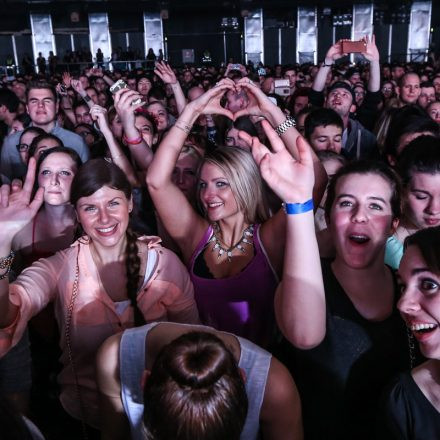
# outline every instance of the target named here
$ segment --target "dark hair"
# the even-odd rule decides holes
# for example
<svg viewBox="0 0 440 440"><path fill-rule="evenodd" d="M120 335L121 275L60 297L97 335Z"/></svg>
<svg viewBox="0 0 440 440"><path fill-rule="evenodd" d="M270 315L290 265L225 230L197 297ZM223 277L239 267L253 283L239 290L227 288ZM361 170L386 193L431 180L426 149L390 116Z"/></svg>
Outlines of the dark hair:
<svg viewBox="0 0 440 440"><path fill-rule="evenodd" d="M21 143L22 136L28 133L34 133L38 136L46 134L46 133L42 128L38 127L31 126L23 130L20 135L20 141Z"/></svg>
<svg viewBox="0 0 440 440"><path fill-rule="evenodd" d="M306 139L310 141L311 136L316 127L322 126L327 127L325 126L331 125L339 127L342 132L344 128L342 119L334 110L326 108L318 108L310 112L306 118L304 123L305 129L305 135Z"/></svg>
<svg viewBox="0 0 440 440"><path fill-rule="evenodd" d="M225 132L225 137L226 139L226 134L233 128L244 131L250 135L250 136L257 137L258 133L256 128L253 122L251 121L249 116L242 116L233 121L228 120L228 125Z"/></svg>
<svg viewBox="0 0 440 440"><path fill-rule="evenodd" d="M296 66L292 65L285 65L282 70L282 76L284 76L287 71L295 71L293 72L298 73L298 68Z"/></svg>
<svg viewBox="0 0 440 440"><path fill-rule="evenodd" d="M327 198L325 204L325 213L328 218L330 218L330 213L336 197L336 186L339 179L348 175L355 174L359 174L363 175L368 174L375 174L385 179L390 185L392 192L390 202L393 218L400 218L402 210L402 205L401 196L402 192L400 179L396 172L389 167L384 163L379 161L361 160L347 163L347 164L340 168L330 180L327 191Z"/></svg>
<svg viewBox="0 0 440 440"><path fill-rule="evenodd" d="M10 90L5 88L1 88L0 91L0 106L4 105L8 110L9 112L13 113L17 112L17 111L19 104L19 100L15 93Z"/></svg>
<svg viewBox="0 0 440 440"><path fill-rule="evenodd" d="M28 128L30 125L32 121L29 115L30 114L24 113L17 115L14 119L22 124L24 129Z"/></svg>
<svg viewBox="0 0 440 440"><path fill-rule="evenodd" d="M58 142L59 146L64 146L64 145L61 139L56 136L52 134L44 132L46 133L39 135L33 139L29 147L29 157L33 157L35 153L39 142L48 139L50 139L55 141Z"/></svg>
<svg viewBox="0 0 440 440"><path fill-rule="evenodd" d="M156 122L153 116L149 113L142 107L134 111L135 117L142 116L152 124L153 134L153 135L157 134L157 127Z"/></svg>
<svg viewBox="0 0 440 440"><path fill-rule="evenodd" d="M405 148L398 160L397 169L404 185L407 185L411 179L414 172L433 174L440 173L440 139L429 135L422 135L410 142Z"/></svg>
<svg viewBox="0 0 440 440"><path fill-rule="evenodd" d="M440 226L435 227L424 228L407 237L404 242L404 248L405 250L410 246L417 246L421 254L429 269L436 273L440 273Z"/></svg>
<svg viewBox="0 0 440 440"><path fill-rule="evenodd" d="M435 88L434 85L432 81L425 81L420 84L420 88Z"/></svg>
<svg viewBox="0 0 440 440"><path fill-rule="evenodd" d="M316 152L316 155L321 162L328 160L334 160L338 161L341 165L346 165L347 163L347 159L343 156L333 151L325 150L320 151Z"/></svg>
<svg viewBox="0 0 440 440"><path fill-rule="evenodd" d="M104 186L106 186L123 192L128 201L132 195L132 188L124 173L118 166L103 159L91 159L83 165L73 179L71 189L71 202L75 207L80 198L90 196ZM138 253L137 238L136 234L128 227L126 232L127 242L125 253L125 257L127 280L126 287L128 297L134 309L134 320L137 327L145 322L142 314L137 305L137 293L139 280L140 266L140 259Z"/></svg>
<svg viewBox="0 0 440 440"><path fill-rule="evenodd" d="M85 101L80 100L76 102L75 102L73 106L73 111L75 112L76 109L80 107L86 107L89 113L90 109L88 105Z"/></svg>
<svg viewBox="0 0 440 440"><path fill-rule="evenodd" d="M166 99L166 95L164 91L161 87L157 86L153 86L149 91L147 95L149 99L152 97L156 99L157 100L162 101Z"/></svg>
<svg viewBox="0 0 440 440"><path fill-rule="evenodd" d="M40 168L42 164L42 163L50 154L57 153L61 153L69 155L75 163L78 170L82 166L82 161L80 157L76 151L70 148L62 146L58 146L60 147L54 147L43 151L39 157L37 163L37 168L36 166L37 173Z"/></svg>
<svg viewBox="0 0 440 440"><path fill-rule="evenodd" d="M239 440L247 414L248 402L244 383L233 355L218 337L209 332L190 332L179 337L163 348L155 360L144 390L144 424L150 439L197 440Z"/></svg>
<svg viewBox="0 0 440 440"><path fill-rule="evenodd" d="M26 102L28 101L29 93L31 90L36 89L46 89L50 91L52 93L54 100L55 104L57 101L57 93L55 87L46 81L42 80L35 80L37 81L33 81L29 82L26 91Z"/></svg>
<svg viewBox="0 0 440 440"><path fill-rule="evenodd" d="M294 93L292 95L286 107L289 111L291 115L294 115L294 108L296 100L299 97L305 97L309 98L311 88L309 87L301 87L296 89Z"/></svg>
<svg viewBox="0 0 440 440"><path fill-rule="evenodd" d="M395 157L398 155L397 148L399 141L403 135L410 133L430 132L434 135L438 135L440 131L439 125L427 115L425 111L416 105L407 105L394 111L392 115L384 145L385 149L384 153Z"/></svg>

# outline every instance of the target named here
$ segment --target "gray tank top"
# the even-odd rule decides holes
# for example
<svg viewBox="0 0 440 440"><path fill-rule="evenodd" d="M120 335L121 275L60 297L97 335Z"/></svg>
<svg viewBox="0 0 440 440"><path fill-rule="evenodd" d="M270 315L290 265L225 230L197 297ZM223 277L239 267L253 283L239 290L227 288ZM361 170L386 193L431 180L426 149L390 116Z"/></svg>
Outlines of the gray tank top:
<svg viewBox="0 0 440 440"><path fill-rule="evenodd" d="M143 440L142 426L143 410L143 391L141 387L142 374L145 368L145 340L149 331L160 323L156 322L140 327L128 329L123 333L120 346L120 369L121 391L123 406L129 421L132 440ZM240 440L256 440L259 435L259 421L260 411L264 396L265 388L271 360L271 354L249 341L234 335L239 341L241 348L239 367L245 371L246 377L246 390L248 398L248 412ZM191 326L202 330L206 328L202 326Z"/></svg>

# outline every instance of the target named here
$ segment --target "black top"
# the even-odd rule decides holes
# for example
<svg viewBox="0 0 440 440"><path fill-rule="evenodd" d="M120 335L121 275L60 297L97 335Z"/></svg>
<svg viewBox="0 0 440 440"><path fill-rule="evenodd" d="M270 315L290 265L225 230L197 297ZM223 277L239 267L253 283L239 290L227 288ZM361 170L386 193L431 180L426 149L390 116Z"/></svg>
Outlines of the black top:
<svg viewBox="0 0 440 440"><path fill-rule="evenodd" d="M299 390L303 407L303 417L305 433L305 439L357 439L372 439L374 435L374 418L377 411L377 402L384 387L397 372L409 369L409 356L407 335L404 323L395 307L390 317L382 321L369 321L359 314L335 277L331 269L330 260L321 260L326 298L326 335L321 345L309 350L296 349L287 343L280 355L289 366ZM397 285L395 299L397 303Z"/></svg>
<svg viewBox="0 0 440 440"><path fill-rule="evenodd" d="M378 427L378 439L389 440L395 439L404 440L431 440L440 439L440 414L432 405L422 392L414 380L409 372L398 375L390 384L385 391L383 399L381 403Z"/></svg>

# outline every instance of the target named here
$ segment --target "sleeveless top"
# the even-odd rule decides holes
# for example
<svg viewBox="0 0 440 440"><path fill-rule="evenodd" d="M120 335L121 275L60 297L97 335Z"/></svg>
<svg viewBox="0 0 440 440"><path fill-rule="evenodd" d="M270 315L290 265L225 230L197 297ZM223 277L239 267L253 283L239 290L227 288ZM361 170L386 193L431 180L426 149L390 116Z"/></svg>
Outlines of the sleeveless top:
<svg viewBox="0 0 440 440"><path fill-rule="evenodd" d="M263 347L267 347L273 338L275 326L274 311L274 295L278 282L277 275L271 266L261 242L259 234L260 225L256 225L254 231L253 242L256 254L246 267L239 273L228 278L219 279L213 278L204 278L194 273L196 260L203 259L203 252L213 234L212 225L208 228L192 255L189 265L190 278L194 286L195 298L202 323L218 330L229 332L246 338Z"/></svg>
<svg viewBox="0 0 440 440"><path fill-rule="evenodd" d="M119 355L121 390L122 403L129 421L132 440L143 440L143 391L141 387L141 380L145 365L146 336L150 330L160 323L156 322L140 327L132 328L124 331L121 339ZM245 339L236 336L240 344L241 352L238 366L243 369L246 375L246 381L245 386L248 399L248 411L240 440L258 440L259 428L259 418L271 361L271 354ZM196 330L204 330L203 326L192 326Z"/></svg>

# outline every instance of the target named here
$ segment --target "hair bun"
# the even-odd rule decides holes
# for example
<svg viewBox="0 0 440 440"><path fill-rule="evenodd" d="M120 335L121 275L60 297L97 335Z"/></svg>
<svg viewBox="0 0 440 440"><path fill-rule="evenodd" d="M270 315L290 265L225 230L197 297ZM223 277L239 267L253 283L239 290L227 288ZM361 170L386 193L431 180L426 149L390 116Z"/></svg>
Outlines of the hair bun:
<svg viewBox="0 0 440 440"><path fill-rule="evenodd" d="M180 351L173 362L168 365L169 373L180 386L187 386L194 389L198 389L211 386L220 379L223 375L228 373L231 368L231 359L225 346L219 338L209 333L195 332L185 335L188 342Z"/></svg>

